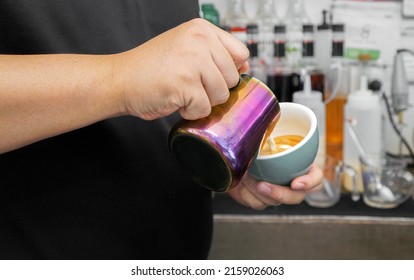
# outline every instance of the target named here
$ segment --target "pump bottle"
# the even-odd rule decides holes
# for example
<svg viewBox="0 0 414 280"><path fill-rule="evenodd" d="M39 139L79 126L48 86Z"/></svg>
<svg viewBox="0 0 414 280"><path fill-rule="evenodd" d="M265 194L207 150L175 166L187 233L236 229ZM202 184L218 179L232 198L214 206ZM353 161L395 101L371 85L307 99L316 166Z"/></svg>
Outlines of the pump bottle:
<svg viewBox="0 0 414 280"><path fill-rule="evenodd" d="M315 35L315 56L320 66L325 73L329 71L331 51L332 51L332 31L331 26L328 22L327 15L327 11L325 10L321 13L323 13L323 19L321 24L317 26L317 31Z"/></svg>
<svg viewBox="0 0 414 280"><path fill-rule="evenodd" d="M325 162L325 153L326 148L325 141L325 105L322 100L322 92L312 90L311 82L311 78L309 74L305 74L305 79L303 91L298 91L293 94L293 102L301 104L306 106L312 110L315 114L317 118L318 123L319 139L319 146L317 154L315 161L322 169Z"/></svg>
<svg viewBox="0 0 414 280"><path fill-rule="evenodd" d="M360 90L350 94L344 109L344 121L352 121L354 125L353 127L362 145L368 154L373 160L375 165L379 167L382 157L382 131L381 110L380 97L368 89L367 76L361 76L360 83ZM361 193L363 189L359 157L359 153L345 125L344 128L343 158L345 163L351 166L357 173L357 186ZM352 189L345 180L345 189L350 192Z"/></svg>

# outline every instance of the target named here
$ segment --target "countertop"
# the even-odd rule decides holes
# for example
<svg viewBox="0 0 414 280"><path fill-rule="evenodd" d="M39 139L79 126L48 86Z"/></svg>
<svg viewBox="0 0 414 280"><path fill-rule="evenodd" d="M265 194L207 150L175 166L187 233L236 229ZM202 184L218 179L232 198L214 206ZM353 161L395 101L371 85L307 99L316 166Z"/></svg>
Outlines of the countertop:
<svg viewBox="0 0 414 280"><path fill-rule="evenodd" d="M340 200L335 206L328 208L316 208L308 206L305 202L297 205L283 205L268 208L262 211L253 210L242 206L232 200L228 195L220 193L215 195L213 202L214 222L213 241L209 259L298 259L302 260L309 259L414 259L414 199L410 198L396 208L390 209L378 209L367 206L362 199L356 202L352 201L350 194L342 194Z"/></svg>

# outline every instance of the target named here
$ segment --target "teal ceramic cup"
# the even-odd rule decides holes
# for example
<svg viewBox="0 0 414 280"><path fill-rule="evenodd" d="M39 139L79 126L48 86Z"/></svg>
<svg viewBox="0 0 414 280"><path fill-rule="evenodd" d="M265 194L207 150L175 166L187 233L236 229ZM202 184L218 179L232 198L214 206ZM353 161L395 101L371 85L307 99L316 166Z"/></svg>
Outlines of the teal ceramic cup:
<svg viewBox="0 0 414 280"><path fill-rule="evenodd" d="M254 157L248 170L249 174L258 181L265 181L274 184L288 186L295 177L306 174L315 159L318 150L319 142L319 136L316 116L312 110L305 106L300 104L287 102L281 102L280 107L281 111L280 118L273 130L270 137L274 137L286 135L298 135L304 137L300 142L293 147L279 153L267 155L260 155L259 149ZM265 136L260 147L264 144L263 142L267 140Z"/></svg>

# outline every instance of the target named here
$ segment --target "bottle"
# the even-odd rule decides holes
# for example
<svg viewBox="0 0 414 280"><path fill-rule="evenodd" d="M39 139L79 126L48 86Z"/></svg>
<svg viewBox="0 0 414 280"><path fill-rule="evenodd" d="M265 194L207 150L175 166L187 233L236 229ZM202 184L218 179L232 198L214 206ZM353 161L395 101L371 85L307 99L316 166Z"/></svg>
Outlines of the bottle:
<svg viewBox="0 0 414 280"><path fill-rule="evenodd" d="M319 146L317 154L315 161L319 166L319 167L323 168L325 161L326 156L325 149L325 122L326 116L325 109L325 105L322 100L322 92L318 91L313 91L311 84L311 78L309 74L305 74L305 79L304 86L302 91L298 91L293 93L293 102L301 104L306 106L312 110L315 114L317 118L318 123L319 139Z"/></svg>
<svg viewBox="0 0 414 280"><path fill-rule="evenodd" d="M344 34L345 28L344 24L337 23L333 23L335 24L332 24L332 56L335 57L343 57L344 53L345 33Z"/></svg>
<svg viewBox="0 0 414 280"><path fill-rule="evenodd" d="M207 20L213 24L217 26L220 26L220 18L219 13L215 7L214 4L210 3L203 3L201 6L202 17Z"/></svg>
<svg viewBox="0 0 414 280"><path fill-rule="evenodd" d="M300 64L300 70L298 74L301 76L299 88L302 89L304 81L303 73L310 75L312 88L313 89L322 93L322 97L321 102L323 99L323 95L325 88L325 75L318 65L315 58L314 53L314 25L310 24L304 24L303 27L302 56Z"/></svg>
<svg viewBox="0 0 414 280"><path fill-rule="evenodd" d="M382 157L382 137L381 110L380 97L368 89L368 81L366 76L361 76L360 83L360 90L350 94L344 109L345 116L345 121L351 121L355 124L354 129L355 133L359 139L363 147L372 160L375 166L379 167ZM344 163L351 166L357 173L357 187L361 193L363 188L360 164L359 159L360 154L348 130L344 127L344 132L343 155ZM349 186L345 185L345 189L349 189Z"/></svg>
<svg viewBox="0 0 414 280"><path fill-rule="evenodd" d="M314 26L311 24L304 24L302 27L303 36L302 41L302 65L305 66L309 65L313 66L315 64L314 49Z"/></svg>
<svg viewBox="0 0 414 280"><path fill-rule="evenodd" d="M327 73L326 100L326 151L328 155L334 158L338 161L343 161L343 155L344 109L349 93L349 67L346 61L343 57L344 45L344 24L333 24L332 27L333 34L331 68L341 68L341 76L335 75L334 71L330 71Z"/></svg>
<svg viewBox="0 0 414 280"><path fill-rule="evenodd" d="M330 62L331 58L332 42L332 31L331 26L328 22L327 17L327 10L322 11L323 16L322 23L317 26L317 31L315 35L315 56L320 66L325 72L329 71Z"/></svg>
<svg viewBox="0 0 414 280"><path fill-rule="evenodd" d="M224 20L224 25L229 27L230 33L241 41L246 44L247 38L247 26L249 19L245 11L245 5L244 0L228 0L228 11L226 16Z"/></svg>
<svg viewBox="0 0 414 280"><path fill-rule="evenodd" d="M267 75L267 84L268 86L276 96L279 102L292 102L292 73L291 69L288 65L286 59L286 26L282 25L276 25L274 28L274 50L272 63L268 66Z"/></svg>
<svg viewBox="0 0 414 280"><path fill-rule="evenodd" d="M305 79L303 91L298 91L293 94L293 102L303 104L312 110L316 115L318 124L319 140L319 145L315 161L324 173L324 177L322 183L310 192L307 193L305 199L306 203L311 206L321 208L330 207L336 204L340 198L340 187L335 181L337 177L336 174L335 163L330 159L326 158L325 145L325 120L326 116L325 111L325 105L322 99L322 92L318 91L313 91L311 85L311 78L309 74L305 74Z"/></svg>
<svg viewBox="0 0 414 280"><path fill-rule="evenodd" d="M288 62L291 67L296 67L298 66L302 51L302 39L303 35L302 30L302 26L311 22L307 13L303 0L291 0L288 7L287 12L283 20L283 24L286 25L287 31L287 58Z"/></svg>
<svg viewBox="0 0 414 280"><path fill-rule="evenodd" d="M264 59L265 63L268 65L272 63L273 55L273 37L274 33L273 32L274 26L280 24L280 20L279 20L274 8L274 0L262 0L257 14L255 20L259 26L259 46L260 58Z"/></svg>
<svg viewBox="0 0 414 280"><path fill-rule="evenodd" d="M256 78L261 81L265 82L267 78L266 64L265 64L264 60L259 57L258 38L259 34L258 29L258 25L255 23L251 23L247 25L247 48L249 49L250 55L248 62L249 62L249 69L247 74Z"/></svg>

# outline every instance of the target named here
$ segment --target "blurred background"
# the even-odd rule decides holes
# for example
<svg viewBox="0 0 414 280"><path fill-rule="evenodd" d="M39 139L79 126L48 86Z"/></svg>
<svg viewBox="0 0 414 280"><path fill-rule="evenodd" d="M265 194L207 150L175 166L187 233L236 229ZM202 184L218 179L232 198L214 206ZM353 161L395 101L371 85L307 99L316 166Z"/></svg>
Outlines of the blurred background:
<svg viewBox="0 0 414 280"><path fill-rule="evenodd" d="M224 194L214 194L215 229L211 259L414 259L414 202L413 198L414 124L414 1L288 0L200 0L200 15L214 24L227 31L246 44L250 51L249 74L263 81L274 93L280 102L296 102L306 105L314 111L318 119L320 138L317 162L324 172L324 182L306 197L301 205L273 207L261 212L246 209L235 204Z"/></svg>

